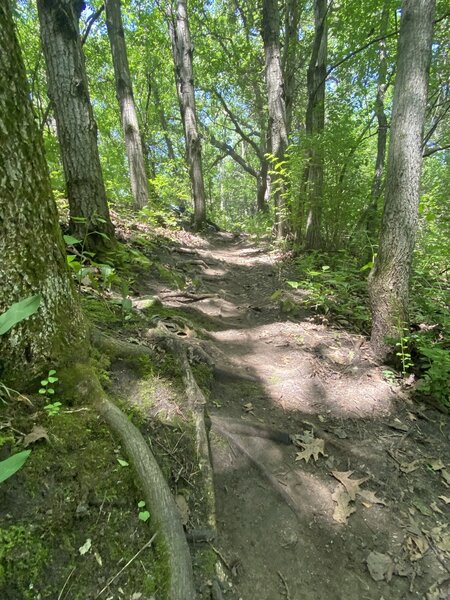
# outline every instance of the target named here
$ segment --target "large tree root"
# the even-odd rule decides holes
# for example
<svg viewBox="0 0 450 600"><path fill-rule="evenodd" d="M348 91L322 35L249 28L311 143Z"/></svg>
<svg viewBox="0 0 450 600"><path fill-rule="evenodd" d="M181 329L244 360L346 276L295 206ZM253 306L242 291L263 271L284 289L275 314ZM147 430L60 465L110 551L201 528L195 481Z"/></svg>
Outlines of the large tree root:
<svg viewBox="0 0 450 600"><path fill-rule="evenodd" d="M93 369L83 364L71 368L71 377L76 376L76 390L78 395L86 401L92 403L101 416L120 439L134 468L147 507L152 516L153 525L158 532L158 538L164 550L164 557L167 561L169 570L167 596L169 600L195 600L196 596L194 585L191 558L179 512L168 486L154 457L138 428L132 424L125 414L107 398ZM59 376L64 380L64 371Z"/></svg>

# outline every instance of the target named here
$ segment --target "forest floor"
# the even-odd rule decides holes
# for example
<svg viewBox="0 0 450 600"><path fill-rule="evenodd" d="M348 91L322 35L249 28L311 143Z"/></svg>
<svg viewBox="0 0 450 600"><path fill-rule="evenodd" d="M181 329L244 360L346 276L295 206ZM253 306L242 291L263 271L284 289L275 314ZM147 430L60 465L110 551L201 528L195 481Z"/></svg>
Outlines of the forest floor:
<svg viewBox="0 0 450 600"><path fill-rule="evenodd" d="M249 600L345 600L443 599L450 597L450 536L448 504L450 500L450 433L448 417L430 408L410 401L403 391L383 377L383 368L374 362L366 339L325 323L308 311L295 318L284 316L272 294L280 287L283 264L276 252L229 234L219 234L175 254L174 266L197 271L197 302L181 296L169 298L169 289L147 285L145 290L159 294L165 303L179 308L188 305L203 316L208 350L215 360L215 376L207 409L213 423L210 436L217 506L218 538L215 549L227 576L226 598Z"/></svg>
<svg viewBox="0 0 450 600"><path fill-rule="evenodd" d="M200 598L209 599L215 570L225 600L442 600L450 598L450 433L449 416L416 401L372 358L367 339L302 307L303 289L292 292L298 311L285 315L277 290L296 275L282 254L245 236L220 233L201 238L186 232L158 233L150 244L147 230L122 231L122 238L147 256L128 290L133 310L122 314L120 296L98 299L98 292L85 285L83 303L93 321L110 335L138 345L146 343L146 330L160 323L188 343L199 344L214 361L213 375L199 363L193 370L205 392L216 500L217 538L190 543ZM32 397L30 402L4 403L0 425L0 458L12 447L24 445L33 449L26 467L0 487L0 597L10 600L161 600L165 584L157 548L146 546L151 536L138 488L121 446L90 407L64 401L59 413L51 417L44 411L45 398ZM157 347L154 361L96 360L106 391L140 427L172 488L187 531L199 531L206 525L205 489L192 446L179 367Z"/></svg>

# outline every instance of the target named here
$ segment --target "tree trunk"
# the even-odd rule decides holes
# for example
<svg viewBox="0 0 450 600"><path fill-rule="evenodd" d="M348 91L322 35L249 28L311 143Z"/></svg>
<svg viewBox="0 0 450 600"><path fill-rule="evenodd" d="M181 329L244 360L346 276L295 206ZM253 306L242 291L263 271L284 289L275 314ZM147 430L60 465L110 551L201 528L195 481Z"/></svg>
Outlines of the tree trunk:
<svg viewBox="0 0 450 600"><path fill-rule="evenodd" d="M387 66L386 43L386 39L381 39L379 45L379 50L380 64L377 85L377 94L375 102L375 114L378 124L377 147L377 152L374 175L372 185L370 202L367 213L366 228L367 235L370 242L374 241L377 224L377 214L380 199L382 195L383 183L383 177L387 140L387 132L388 126L387 117L385 111L384 100L387 87ZM386 34L388 29L389 19L389 2L385 2L381 16L380 37L383 38Z"/></svg>
<svg viewBox="0 0 450 600"><path fill-rule="evenodd" d="M175 78L181 114L185 135L187 160L193 193L194 205L194 226L197 230L202 228L206 221L206 206L201 154L201 143L197 121L193 78L192 55L193 51L190 36L186 0L176 0L176 10L171 3L167 10L175 71Z"/></svg>
<svg viewBox="0 0 450 600"><path fill-rule="evenodd" d="M263 0L263 38L265 58L265 67L268 102L270 141L270 152L275 159L277 163L284 160L288 142L284 88L284 82L281 61L280 43L279 39L280 33L280 20L278 0ZM281 177L279 175L274 195L276 214L276 222L277 238L286 236L288 219L284 185Z"/></svg>
<svg viewBox="0 0 450 600"><path fill-rule="evenodd" d="M120 0L105 0L106 20L107 30L110 43L115 76L116 93L119 104L127 154L134 205L135 209L140 209L147 205L149 197L149 191L142 145L136 109L134 99L126 46L125 35L122 20Z"/></svg>
<svg viewBox="0 0 450 600"><path fill-rule="evenodd" d="M39 15L42 45L46 64L49 97L53 105L70 209L70 227L75 236L85 241L85 247L94 250L103 250L111 245L113 234L113 227L110 219L97 144L97 129L90 101L84 60L79 31L79 17L84 3L80 0L38 0L37 4Z"/></svg>
<svg viewBox="0 0 450 600"><path fill-rule="evenodd" d="M23 61L15 34L9 2L0 2L0 81L9 83L0 87L0 282L0 313L4 312L14 303L34 295L41 295L40 306L34 315L16 325L8 332L0 336L0 377L2 383L23 388L50 367L56 367L86 354L86 327L76 299L67 265L55 202L52 195L42 142L33 114Z"/></svg>
<svg viewBox="0 0 450 600"><path fill-rule="evenodd" d="M287 0L285 9L284 42L284 48L282 62L283 75L284 79L286 120L286 126L288 138L291 130L292 115L297 79L297 75L299 71L298 56L298 50L299 46L298 33L300 18L300 3L296 0Z"/></svg>
<svg viewBox="0 0 450 600"><path fill-rule="evenodd" d="M267 161L262 161L261 169L258 174L257 181L257 212L268 212L268 205L266 200L267 190L268 169L268 165Z"/></svg>
<svg viewBox="0 0 450 600"><path fill-rule="evenodd" d="M422 153L422 137L427 98L428 75L431 53L435 0L403 0L397 59L397 71L394 93L386 179L385 202L378 253L369 281L369 297L372 315L372 332L371 341L375 354L381 358L385 357L389 349L386 337L400 337L407 320L409 279L417 226Z"/></svg>
<svg viewBox="0 0 450 600"><path fill-rule="evenodd" d="M324 163L320 137L323 132L325 124L325 91L327 48L327 0L314 0L314 11L315 33L311 58L307 74L308 101L305 124L305 131L309 145L307 191L308 212L305 237L305 249L318 249L322 247L321 225L324 179Z"/></svg>

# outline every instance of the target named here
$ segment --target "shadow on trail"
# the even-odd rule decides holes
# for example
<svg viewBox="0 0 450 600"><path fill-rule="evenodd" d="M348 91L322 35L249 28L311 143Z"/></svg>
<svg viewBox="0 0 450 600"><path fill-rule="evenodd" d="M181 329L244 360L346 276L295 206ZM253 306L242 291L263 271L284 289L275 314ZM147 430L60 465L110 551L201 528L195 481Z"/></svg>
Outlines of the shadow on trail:
<svg viewBox="0 0 450 600"><path fill-rule="evenodd" d="M188 306L175 300L168 302L203 326L205 343L218 368L208 407L212 420L211 443L216 491L220 551L227 577L227 598L249 600L274 600L281 597L293 600L405 600L420 597L444 574L441 562L431 550L420 555L420 569L411 549L424 526L429 531L439 523L440 513L416 511L418 494L422 504L430 506L440 493L439 475L424 468L410 473L401 471L401 466L422 455L449 456L448 440L437 431L432 417L422 422L411 405L399 404L391 388L366 351L363 337L317 324L308 312L296 320L281 314L271 297L280 284L278 263L262 249L216 236L206 248L198 248L187 259L201 262L189 265L189 270L202 284L198 293L217 294ZM320 451L301 458L302 449L279 441L309 432L309 439L324 441ZM368 571L367 560L372 550L383 554L393 565L375 581ZM331 472L358 481L349 500L342 494L347 491ZM177 256L174 264L181 267L187 256Z"/></svg>

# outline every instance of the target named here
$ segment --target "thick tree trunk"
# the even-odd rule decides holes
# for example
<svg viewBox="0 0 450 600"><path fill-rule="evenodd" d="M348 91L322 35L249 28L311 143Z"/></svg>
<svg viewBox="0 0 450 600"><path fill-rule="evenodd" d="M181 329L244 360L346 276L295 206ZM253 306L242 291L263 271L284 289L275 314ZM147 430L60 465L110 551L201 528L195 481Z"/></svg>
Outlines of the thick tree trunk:
<svg viewBox="0 0 450 600"><path fill-rule="evenodd" d="M314 0L315 34L312 53L307 75L308 101L305 124L306 134L309 145L307 191L308 212L305 237L305 249L318 249L322 247L321 221L323 197L324 171L324 165L323 154L319 138L323 132L325 123L325 91L327 48L327 0Z"/></svg>
<svg viewBox="0 0 450 600"><path fill-rule="evenodd" d="M0 2L0 82L0 136L0 314L14 303L34 295L40 295L41 303L37 313L13 327L10 331L0 337L0 379L5 383L23 389L46 369L60 365L73 359L74 355L82 357L87 345L85 324L75 296L67 268L63 242L59 227L56 206L52 196L42 141L35 122L21 54L14 31L9 2Z"/></svg>
<svg viewBox="0 0 450 600"><path fill-rule="evenodd" d="M194 227L200 230L206 221L206 206L201 154L201 142L198 130L193 79L192 54L192 47L189 30L186 0L176 0L176 10L171 4L168 9L169 30L172 44L175 72L175 78L182 120L185 134L187 159L192 187L194 203Z"/></svg>
<svg viewBox="0 0 450 600"><path fill-rule="evenodd" d="M73 233L81 239L85 240L85 247L95 250L102 250L110 246L113 236L113 227L110 219L97 144L97 129L90 101L84 60L79 31L79 16L84 4L81 0L37 0L40 24L42 45L46 63L49 97L53 104L70 209L70 226Z"/></svg>
<svg viewBox="0 0 450 600"><path fill-rule="evenodd" d="M288 142L288 138L286 122L286 112L284 90L284 83L281 60L280 41L280 20L278 0L263 0L263 38L265 58L265 67L268 102L270 141L270 152L277 162L284 160ZM277 237L281 238L286 235L288 219L285 197L285 187L282 181L277 181L274 196L276 212L276 223Z"/></svg>
<svg viewBox="0 0 450 600"><path fill-rule="evenodd" d="M127 53L125 37L122 20L120 0L105 0L107 30L110 43L115 76L116 93L120 108L122 124L124 134L134 205L136 209L141 209L148 203L149 193L143 150L133 92Z"/></svg>
<svg viewBox="0 0 450 600"><path fill-rule="evenodd" d="M367 213L366 230L369 241L373 242L377 226L377 214L380 199L382 195L383 185L383 176L386 152L388 123L385 111L384 100L387 87L387 66L386 43L386 39L381 39L379 45L379 52L380 62L377 85L377 94L375 102L375 114L378 124L377 147L377 152L374 175L372 185L370 202ZM389 2L385 2L381 18L380 34L380 38L384 38L388 30L389 18Z"/></svg>
<svg viewBox="0 0 450 600"><path fill-rule="evenodd" d="M375 354L383 359L389 348L386 337L399 337L407 320L409 278L417 226L422 153L422 138L427 96L428 76L431 53L435 0L403 0L397 59L397 71L394 94L386 179L385 203L377 258L369 280L369 296L372 314L372 332L371 341Z"/></svg>

